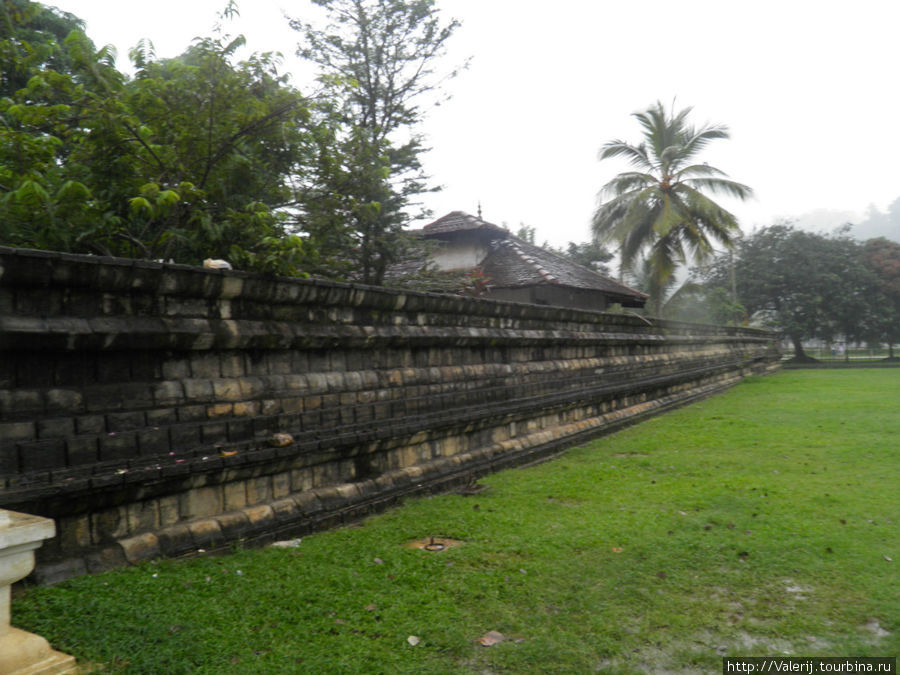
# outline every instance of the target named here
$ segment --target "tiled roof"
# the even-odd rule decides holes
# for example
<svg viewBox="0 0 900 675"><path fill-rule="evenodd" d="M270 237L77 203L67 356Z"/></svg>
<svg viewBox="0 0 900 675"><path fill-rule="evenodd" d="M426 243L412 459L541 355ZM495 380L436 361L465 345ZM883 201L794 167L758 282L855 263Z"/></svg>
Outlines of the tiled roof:
<svg viewBox="0 0 900 675"><path fill-rule="evenodd" d="M513 287L540 284L556 284L584 289L602 291L606 293L638 299L646 299L646 295L606 277L588 268L536 246L516 237L512 237L494 243L495 248L487 257L481 265L484 272L491 280L491 285L495 287Z"/></svg>
<svg viewBox="0 0 900 675"><path fill-rule="evenodd" d="M419 233L426 238L459 232L485 232L492 235L491 250L480 266L486 276L490 278L490 285L499 288L530 286L540 284L555 284L600 292L628 300L639 301L642 305L648 296L570 260L527 242L515 236L506 229L461 211L453 211L424 227Z"/></svg>
<svg viewBox="0 0 900 675"><path fill-rule="evenodd" d="M461 211L453 211L422 228L422 235L427 237L436 235L463 231L484 230L497 233L499 235L509 236L509 231L497 225L484 221L479 218Z"/></svg>

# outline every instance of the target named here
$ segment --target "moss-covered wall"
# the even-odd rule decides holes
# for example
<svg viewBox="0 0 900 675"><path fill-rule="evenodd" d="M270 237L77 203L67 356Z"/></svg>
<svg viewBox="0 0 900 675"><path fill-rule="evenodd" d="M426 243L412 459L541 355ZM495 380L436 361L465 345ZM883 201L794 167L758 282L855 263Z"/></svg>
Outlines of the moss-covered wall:
<svg viewBox="0 0 900 675"><path fill-rule="evenodd" d="M160 555L186 555L241 539L251 542L292 535L357 518L409 494L452 487L499 468L539 459L616 427L725 388L745 375L777 368L778 354L773 335L761 331L649 321L637 317L293 279L278 279L174 265L0 248L0 507L56 518L59 535L39 551L38 578L47 581ZM291 434L287 445L278 445L276 433Z"/></svg>

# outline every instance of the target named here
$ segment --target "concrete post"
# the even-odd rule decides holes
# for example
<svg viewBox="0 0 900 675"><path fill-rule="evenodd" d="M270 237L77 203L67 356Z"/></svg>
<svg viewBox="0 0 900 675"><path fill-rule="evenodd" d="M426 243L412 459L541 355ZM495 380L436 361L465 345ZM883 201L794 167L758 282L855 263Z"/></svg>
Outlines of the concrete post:
<svg viewBox="0 0 900 675"><path fill-rule="evenodd" d="M34 552L44 540L55 536L54 520L0 509L0 673L7 675L36 675L70 673L78 672L74 657L52 650L47 640L42 637L11 627L10 620L11 585L27 576L34 568Z"/></svg>

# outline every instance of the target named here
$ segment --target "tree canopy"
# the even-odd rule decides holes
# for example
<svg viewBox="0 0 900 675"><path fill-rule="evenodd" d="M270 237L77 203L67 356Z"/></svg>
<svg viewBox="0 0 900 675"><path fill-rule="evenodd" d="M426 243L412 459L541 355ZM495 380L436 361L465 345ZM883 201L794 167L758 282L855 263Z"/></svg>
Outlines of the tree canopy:
<svg viewBox="0 0 900 675"><path fill-rule="evenodd" d="M599 159L625 158L635 169L621 173L601 188L599 205L593 216L593 233L602 242L614 242L618 245L624 272L633 269L642 259L648 262L650 299L661 297L665 286L679 266L691 260L701 262L714 254L714 242L728 247L739 230L735 217L707 196L706 192L745 199L753 194L750 188L727 178L722 171L699 161L697 157L713 140L729 138L727 127L706 125L696 128L688 122L691 107L671 112L659 102L634 116L642 127L643 141L636 145L618 139L604 144ZM658 310L663 303L655 302Z"/></svg>
<svg viewBox="0 0 900 675"><path fill-rule="evenodd" d="M719 300L726 297L732 282L747 319L783 330L793 343L797 360L807 360L802 341L814 337L830 341L838 338L849 341L891 341L886 326L890 324L893 310L888 295L891 263L880 269L873 259L889 259L896 254L885 240L874 240L864 245L850 236L847 227L828 235L798 230L789 223L778 223L744 237L736 242L733 255L721 255L703 272L710 291L718 291ZM893 341L898 334L893 330Z"/></svg>
<svg viewBox="0 0 900 675"><path fill-rule="evenodd" d="M893 344L900 343L900 244L883 238L875 238L864 242L862 250L862 261L877 280L880 299L879 310L873 323L872 331L875 336L889 345L889 358L895 358Z"/></svg>
<svg viewBox="0 0 900 675"><path fill-rule="evenodd" d="M244 267L292 273L301 244L285 230L283 208L294 202L289 180L302 160L308 114L304 99L278 74L272 55L256 55L245 61L236 61L233 54L243 40L222 35L198 40L177 59L157 59L148 41L131 51L136 73L131 79L116 70L109 48L96 49L75 20L32 3L18 2L14 11L8 11L0 53L48 54L19 65L17 76L26 86L16 89L11 81L0 104L0 244L198 263L206 257L228 258ZM33 25L48 14L71 29L59 43L61 31L34 31Z"/></svg>
<svg viewBox="0 0 900 675"><path fill-rule="evenodd" d="M457 23L441 22L431 0L354 1L316 0L335 21L321 30L295 22L307 41L299 51L322 68L322 91L304 97L278 69L278 55L257 53L241 60L236 55L245 40L216 30L211 37L197 38L178 58L158 59L150 41L143 41L130 52L135 74L129 77L115 69L113 50L92 45L79 18L28 0L8 0L0 12L0 244L198 263L206 258L224 258L241 268L291 274L302 272L381 283L386 266L408 247L402 227L409 220L413 197L426 189L420 161L423 140L412 129L421 116L422 96L440 87L434 67ZM231 0L220 17L227 20L238 11Z"/></svg>
<svg viewBox="0 0 900 675"><path fill-rule="evenodd" d="M459 22L443 20L433 0L312 0L326 11L327 25L318 26L296 19L290 23L305 38L297 53L318 67L326 103L318 108L329 142L320 148L312 192L323 198L308 207L304 228L325 241L351 243L339 246L340 253L368 283L382 283L387 265L401 258L410 245L402 229L412 217L416 196L432 189L422 169L423 140L416 127L423 117L425 101L439 93L441 83L456 73L438 72L438 65Z"/></svg>

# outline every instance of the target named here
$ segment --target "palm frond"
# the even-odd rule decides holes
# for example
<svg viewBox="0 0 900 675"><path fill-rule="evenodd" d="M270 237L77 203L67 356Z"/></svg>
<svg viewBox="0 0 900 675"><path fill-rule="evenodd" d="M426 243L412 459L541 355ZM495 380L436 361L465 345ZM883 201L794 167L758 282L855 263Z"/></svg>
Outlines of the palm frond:
<svg viewBox="0 0 900 675"><path fill-rule="evenodd" d="M653 164L648 156L646 147L642 144L635 146L620 140L615 140L604 144L598 156L600 160L618 157L624 157L629 160L632 165L648 169L653 169Z"/></svg>
<svg viewBox="0 0 900 675"><path fill-rule="evenodd" d="M692 157L704 149L712 140L725 139L730 138L730 133L727 127L723 126L719 126L713 127L705 126L696 131L691 129L684 139L684 144L686 156Z"/></svg>
<svg viewBox="0 0 900 675"><path fill-rule="evenodd" d="M745 185L729 179L714 177L706 178L698 177L685 180L685 184L698 191L704 189L714 193L735 197L742 200L745 200L753 196L753 189Z"/></svg>
<svg viewBox="0 0 900 675"><path fill-rule="evenodd" d="M695 177L710 176L718 176L727 177L726 173L718 169L707 164L690 164L679 169L673 176L678 180Z"/></svg>
<svg viewBox="0 0 900 675"><path fill-rule="evenodd" d="M635 172L626 172L619 174L602 187L600 191L599 196L602 200L614 198L634 190L638 190L658 183L656 177L651 174Z"/></svg>

